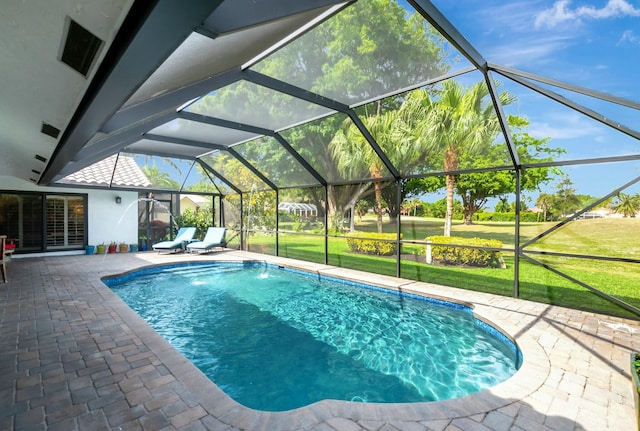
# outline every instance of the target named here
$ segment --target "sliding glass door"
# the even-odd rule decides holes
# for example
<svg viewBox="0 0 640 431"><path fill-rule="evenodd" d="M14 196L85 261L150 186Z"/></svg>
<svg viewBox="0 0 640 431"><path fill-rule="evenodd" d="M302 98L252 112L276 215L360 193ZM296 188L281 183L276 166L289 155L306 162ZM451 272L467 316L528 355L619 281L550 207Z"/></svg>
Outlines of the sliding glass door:
<svg viewBox="0 0 640 431"><path fill-rule="evenodd" d="M69 195L46 195L46 250L54 250L84 247L85 239L85 210L84 203L85 199L81 196Z"/></svg>

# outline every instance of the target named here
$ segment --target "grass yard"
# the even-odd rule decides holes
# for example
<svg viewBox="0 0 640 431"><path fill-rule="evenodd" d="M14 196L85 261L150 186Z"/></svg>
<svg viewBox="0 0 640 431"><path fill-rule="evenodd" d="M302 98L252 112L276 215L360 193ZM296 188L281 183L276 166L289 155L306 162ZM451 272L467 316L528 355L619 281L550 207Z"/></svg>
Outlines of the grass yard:
<svg viewBox="0 0 640 431"><path fill-rule="evenodd" d="M589 255L640 259L640 219L620 219L579 220L572 222L525 248L525 251L549 251ZM521 257L520 262L520 298L638 319L640 317L596 295L578 284L557 275L543 267ZM613 262L579 258L565 258L531 253L530 256L584 283L640 308L640 292L637 288L640 278L640 267L634 262ZM507 269L441 267L406 259L401 260L401 277L508 296L513 296L514 282L514 253L504 252ZM396 257L379 257L351 253L344 238L330 237L328 241L329 264L392 276L396 275ZM282 232L279 236L279 252L281 256L320 263L324 262L324 237L314 235ZM514 224L489 222L467 226L455 222L451 234L456 236L498 239L508 248L514 245ZM442 235L443 220L403 217L402 232L404 240L423 241L427 236ZM275 255L275 239L273 235L256 234L250 238L250 249ZM522 223L520 234L521 245L554 226L554 223ZM377 231L374 217L366 217L356 224L356 230L364 232ZM424 246L416 244L404 244L402 254L419 253ZM395 224L384 223L384 232L395 232Z"/></svg>

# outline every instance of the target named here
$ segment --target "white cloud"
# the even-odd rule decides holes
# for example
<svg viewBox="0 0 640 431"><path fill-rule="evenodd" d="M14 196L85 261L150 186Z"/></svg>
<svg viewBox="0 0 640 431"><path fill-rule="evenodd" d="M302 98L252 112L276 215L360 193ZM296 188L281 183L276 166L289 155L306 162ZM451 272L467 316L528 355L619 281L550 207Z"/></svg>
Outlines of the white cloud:
<svg viewBox="0 0 640 431"><path fill-rule="evenodd" d="M618 46L626 42L628 42L634 44L640 44L640 36L636 35L633 31L634 30L627 30L625 31L624 31L620 39L617 44Z"/></svg>
<svg viewBox="0 0 640 431"><path fill-rule="evenodd" d="M560 24L568 22L579 22L583 19L605 19L629 16L635 17L640 16L640 8L636 8L626 0L608 0L604 7L598 8L591 6L581 6L574 9L570 8L570 0L557 0L550 9L544 10L536 15L535 20L535 28L545 27L552 28Z"/></svg>
<svg viewBox="0 0 640 431"><path fill-rule="evenodd" d="M571 35L565 35L557 34L546 37L538 37L534 39L528 38L523 38L515 40L508 44L498 45L490 47L488 54L492 61L506 66L515 67L528 64L539 63L547 63L552 60L552 55L556 52L564 49L571 44Z"/></svg>
<svg viewBox="0 0 640 431"><path fill-rule="evenodd" d="M538 138L550 137L556 140L570 140L589 137L592 140L597 140L603 131L603 127L597 124L576 112L557 112L553 113L545 112L544 117L539 120L531 117L528 132L531 136Z"/></svg>
<svg viewBox="0 0 640 431"><path fill-rule="evenodd" d="M538 9L536 2L529 0L524 1L500 2L495 2L484 7L480 6L474 10L474 14L482 24L488 34L493 34L499 37L510 37L515 32L519 33L528 31L531 27L533 21L532 17Z"/></svg>

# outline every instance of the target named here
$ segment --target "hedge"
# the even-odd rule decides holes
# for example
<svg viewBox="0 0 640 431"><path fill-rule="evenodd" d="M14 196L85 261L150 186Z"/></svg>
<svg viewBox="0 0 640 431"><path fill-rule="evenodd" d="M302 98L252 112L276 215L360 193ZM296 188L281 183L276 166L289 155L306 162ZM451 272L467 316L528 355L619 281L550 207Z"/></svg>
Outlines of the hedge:
<svg viewBox="0 0 640 431"><path fill-rule="evenodd" d="M393 233L372 233L354 232L346 235L347 239L347 245L351 251L372 255L391 255L396 253L397 247L397 235Z"/></svg>
<svg viewBox="0 0 640 431"><path fill-rule="evenodd" d="M459 247L444 245L431 245L431 256L434 261L445 264L454 265L465 265L483 267L491 266L504 268L504 261L499 251L474 248ZM502 248L502 242L498 240L475 238L449 237L440 236L432 236L425 239L437 244L448 244L466 246L498 248Z"/></svg>
<svg viewBox="0 0 640 431"><path fill-rule="evenodd" d="M473 215L473 220L481 222L485 221L508 222L515 222L515 212L478 212ZM538 222L538 215L539 214L527 211L522 211L520 214L520 222Z"/></svg>

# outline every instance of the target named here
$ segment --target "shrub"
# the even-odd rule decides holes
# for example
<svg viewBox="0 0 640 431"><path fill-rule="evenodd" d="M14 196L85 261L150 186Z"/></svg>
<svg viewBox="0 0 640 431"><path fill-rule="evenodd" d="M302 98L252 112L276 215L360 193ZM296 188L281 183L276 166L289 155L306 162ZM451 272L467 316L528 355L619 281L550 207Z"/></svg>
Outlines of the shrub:
<svg viewBox="0 0 640 431"><path fill-rule="evenodd" d="M213 214L211 208L205 206L196 211L192 211L191 209L186 209L182 215L173 216L177 226L183 227L196 227L197 231L196 236L200 238L204 236L209 226L212 226Z"/></svg>
<svg viewBox="0 0 640 431"><path fill-rule="evenodd" d="M474 220L481 222L486 221L507 222L511 222L515 221L515 212L479 212L474 215ZM520 214L520 222L537 222L537 214L529 211L522 211Z"/></svg>
<svg viewBox="0 0 640 431"><path fill-rule="evenodd" d="M347 234L347 244L351 251L372 255L391 255L396 253L397 247L396 243L397 235L392 233L368 233L356 232Z"/></svg>
<svg viewBox="0 0 640 431"><path fill-rule="evenodd" d="M278 212L279 222L298 222L300 221L300 217L296 214L285 210L279 210Z"/></svg>
<svg viewBox="0 0 640 431"><path fill-rule="evenodd" d="M456 265L466 265L482 267L492 266L495 267L504 267L504 263L500 251L474 248L460 247L454 245L466 246L498 248L502 248L502 242L497 240L474 238L449 237L441 236L433 236L425 239L439 245L431 245L431 251L432 259L443 264Z"/></svg>

